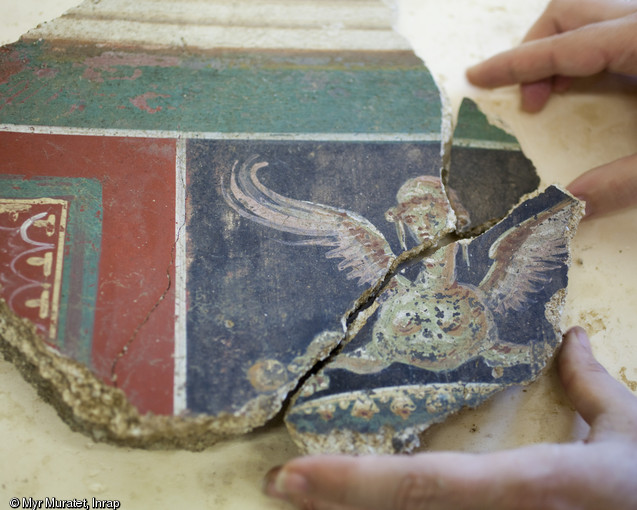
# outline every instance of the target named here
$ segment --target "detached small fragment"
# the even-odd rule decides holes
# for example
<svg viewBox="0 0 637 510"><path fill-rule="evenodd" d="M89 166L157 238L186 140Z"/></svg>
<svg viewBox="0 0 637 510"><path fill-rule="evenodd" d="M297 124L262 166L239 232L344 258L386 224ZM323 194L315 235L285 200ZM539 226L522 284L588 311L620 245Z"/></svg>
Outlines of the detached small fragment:
<svg viewBox="0 0 637 510"><path fill-rule="evenodd" d="M523 153L516 138L503 130L490 123L474 102L465 98L461 104L450 150L446 183L451 202L458 215L458 223L457 232L462 235L475 234L482 232L505 216L520 200L526 194L535 192L538 188L540 181L533 164Z"/></svg>
<svg viewBox="0 0 637 510"><path fill-rule="evenodd" d="M561 340L559 322L565 296L570 258L569 245L584 211L580 202L554 185L545 191L524 201L499 223L478 237L449 244L424 260L414 281L398 274L387 285L377 300L376 309L352 341L322 370L307 382L288 411L286 423L295 441L305 452L390 453L410 450L417 446L419 433L466 406L475 407L502 388L532 382L548 364Z"/></svg>

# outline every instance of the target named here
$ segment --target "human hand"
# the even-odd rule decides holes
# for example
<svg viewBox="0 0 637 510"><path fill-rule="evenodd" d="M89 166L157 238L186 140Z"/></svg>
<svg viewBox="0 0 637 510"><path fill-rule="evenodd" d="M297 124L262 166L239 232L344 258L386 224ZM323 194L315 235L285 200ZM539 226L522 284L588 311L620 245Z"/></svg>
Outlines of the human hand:
<svg viewBox="0 0 637 510"><path fill-rule="evenodd" d="M282 467L273 469L266 477L265 492L271 496L287 500L299 507L317 510L356 510L465 509L514 510L535 509L547 510L568 508L629 510L637 508L637 492L634 487L637 476L637 398L608 374L593 357L587 335L581 328L574 328L567 333L558 359L560 376L567 394L578 411L591 427L587 441L570 444L545 444L488 454L444 453L427 453L408 456L313 456L294 459Z"/></svg>
<svg viewBox="0 0 637 510"><path fill-rule="evenodd" d="M499 54L467 70L467 77L474 85L487 88L492 88L520 83L522 109L528 112L537 112L543 108L553 92L564 92L569 88L574 78L606 72L637 76L637 1L607 0L553 0L538 20L529 31L519 47ZM601 215L632 206L637 205L637 153L593 169L579 177L568 186L569 191L586 202L586 217Z"/></svg>
<svg viewBox="0 0 637 510"><path fill-rule="evenodd" d="M494 56L468 69L466 75L472 84L485 88L495 88L508 85L521 84L522 109L529 112L536 112L542 109L553 92L562 92L568 89L573 78L590 76L603 72L609 72L637 76L637 2L621 0L553 0L528 32L520 46Z"/></svg>

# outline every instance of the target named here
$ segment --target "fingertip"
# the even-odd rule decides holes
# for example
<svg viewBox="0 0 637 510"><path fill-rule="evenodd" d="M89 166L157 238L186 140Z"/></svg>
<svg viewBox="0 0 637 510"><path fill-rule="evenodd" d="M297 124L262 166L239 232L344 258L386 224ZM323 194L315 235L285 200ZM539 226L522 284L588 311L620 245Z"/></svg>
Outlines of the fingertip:
<svg viewBox="0 0 637 510"><path fill-rule="evenodd" d="M552 92L552 80L549 78L530 83L522 84L520 88L521 96L521 106L522 110L528 113L536 113L542 110L548 101Z"/></svg>
<svg viewBox="0 0 637 510"><path fill-rule="evenodd" d="M296 457L282 465L271 469L265 476L262 487L266 495L293 503L310 499L330 500L337 501L344 496L343 492L349 490L351 485L356 483L356 477L351 473L356 471L359 464L357 458L345 455L330 455L326 454ZM344 485L347 480L351 481L350 485Z"/></svg>
<svg viewBox="0 0 637 510"><path fill-rule="evenodd" d="M585 329L580 326L574 326L567 331L566 335L570 337L571 341L577 340L583 347L589 351L591 351L590 339Z"/></svg>
<svg viewBox="0 0 637 510"><path fill-rule="evenodd" d="M563 345L562 350L567 349L566 355L569 356L568 350L581 349L589 355L593 356L590 340L586 331L581 326L574 326L567 331L563 336Z"/></svg>
<svg viewBox="0 0 637 510"><path fill-rule="evenodd" d="M566 368L572 368L572 364L580 365L584 358L589 358L589 360L595 361L589 337L586 331L581 326L574 326L568 330L563 336L563 342L560 354L560 368L564 368L561 366L566 364Z"/></svg>
<svg viewBox="0 0 637 510"><path fill-rule="evenodd" d="M487 87L486 83L487 83L486 76L485 76L483 63L478 63L466 69L465 74L468 81L473 85L479 87Z"/></svg>
<svg viewBox="0 0 637 510"><path fill-rule="evenodd" d="M597 441L611 438L626 437L637 439L635 428L637 424L637 402L634 395L622 384L612 377L608 371L597 361L592 351L589 337L581 327L573 327L564 336L564 341L559 360L559 374L567 396L581 416L592 427L587 441Z"/></svg>
<svg viewBox="0 0 637 510"><path fill-rule="evenodd" d="M635 170L637 163L637 154L632 154L590 170L584 173L574 180L567 186L567 190L576 197L586 202L585 218L589 219L593 216L602 216L623 209L637 206L637 174Z"/></svg>
<svg viewBox="0 0 637 510"><path fill-rule="evenodd" d="M573 374L573 362L578 350L586 347L584 342L588 341L588 337L583 329L578 326L576 326L569 329L563 336L561 349L559 350L558 365L559 373L563 384L567 389ZM584 339L583 343L580 339Z"/></svg>
<svg viewBox="0 0 637 510"><path fill-rule="evenodd" d="M567 395L577 410L588 424L592 424L596 417L608 407L607 397L614 391L615 382L605 369L596 359L593 354L589 337L583 328L577 326L568 330L564 336L562 348L559 355L558 364L558 370L561 381Z"/></svg>
<svg viewBox="0 0 637 510"><path fill-rule="evenodd" d="M281 493L277 490L277 480L282 469L282 466L276 466L269 470L265 475L262 481L262 492L267 495L271 497L280 498L285 498L285 495Z"/></svg>

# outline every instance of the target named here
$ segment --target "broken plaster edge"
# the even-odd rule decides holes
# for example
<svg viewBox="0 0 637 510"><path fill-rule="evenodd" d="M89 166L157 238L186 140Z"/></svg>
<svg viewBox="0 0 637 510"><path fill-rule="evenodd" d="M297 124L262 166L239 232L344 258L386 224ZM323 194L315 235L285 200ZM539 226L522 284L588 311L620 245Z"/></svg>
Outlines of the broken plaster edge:
<svg viewBox="0 0 637 510"><path fill-rule="evenodd" d="M568 291L568 284L570 279L567 272L567 283L565 287L557 291L550 299L545 307L545 318L552 326L555 333L558 338L558 343L546 363L545 368L539 372L545 371L550 364L550 359L554 359L561 346L564 330L563 319ZM551 186L555 187L574 200L574 211L571 213L566 231L566 238L567 256L566 265L570 269L573 260L572 253L573 240L576 234L580 224L585 215L585 202L571 194L568 190L557 184L553 184L545 188L545 189ZM535 380L541 375L539 373Z"/></svg>
<svg viewBox="0 0 637 510"><path fill-rule="evenodd" d="M97 442L104 442L120 446L153 449L182 449L198 451L225 439L249 432L266 423L279 412L288 393L294 389L298 381L292 381L274 394L262 395L252 400L235 413L221 413L217 415L187 415L177 416L140 413L121 389L108 385L99 379L84 365L59 353L44 342L37 333L34 325L12 312L4 300L0 300L0 351L5 359L14 365L26 381L34 387L42 399L53 407L64 422L74 431L83 433ZM274 410L266 411L266 407L275 401Z"/></svg>

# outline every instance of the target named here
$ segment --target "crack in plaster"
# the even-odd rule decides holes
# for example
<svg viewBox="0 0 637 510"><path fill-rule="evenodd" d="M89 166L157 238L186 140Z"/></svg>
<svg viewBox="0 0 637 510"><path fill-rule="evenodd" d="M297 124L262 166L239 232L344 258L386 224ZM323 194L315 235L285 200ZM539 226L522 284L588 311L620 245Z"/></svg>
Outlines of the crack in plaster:
<svg viewBox="0 0 637 510"><path fill-rule="evenodd" d="M181 217L181 222L178 227L176 237L171 249L170 263L166 271L167 284L161 295L153 305L144 318L136 327L129 339L120 350L115 357L111 365L110 376L110 380L115 387L118 387L117 366L122 358L127 354L131 346L137 338L144 325L149 322L150 318L167 296L172 286L171 268L175 266L176 255L176 251L181 239L182 233L186 226L186 219ZM179 172L178 176L182 189L185 190L186 186L183 175Z"/></svg>
<svg viewBox="0 0 637 510"><path fill-rule="evenodd" d="M170 272L170 268L174 266L175 258L175 246L178 241L177 239L171 250L171 261L168 268L166 270L166 275L168 282L165 288L160 296L153 305L144 318L136 327L128 340L116 355L111 365L110 376L110 380L115 387L118 387L118 378L116 372L118 363L128 352L131 346L137 338L144 325L149 322L150 318L166 297L172 286L172 278Z"/></svg>

